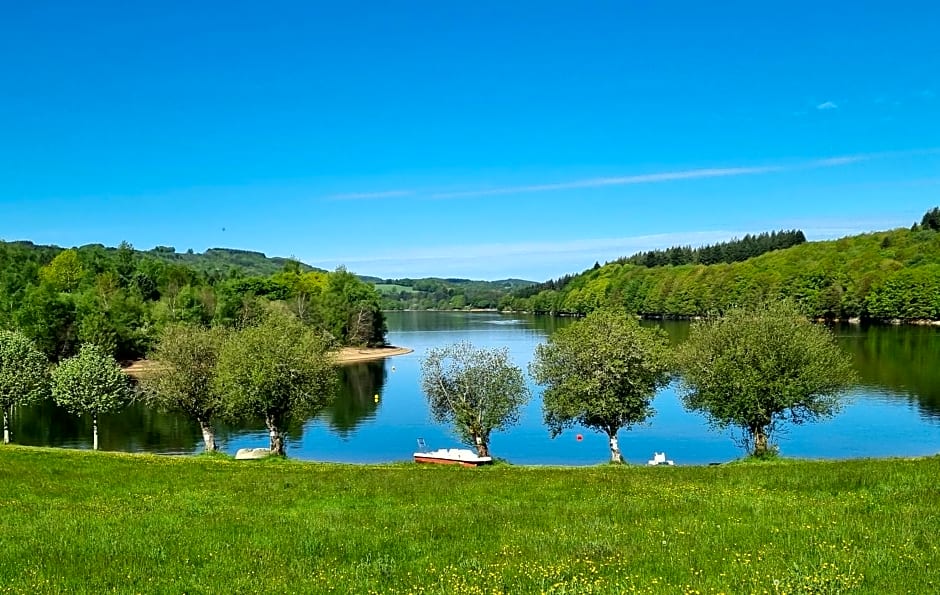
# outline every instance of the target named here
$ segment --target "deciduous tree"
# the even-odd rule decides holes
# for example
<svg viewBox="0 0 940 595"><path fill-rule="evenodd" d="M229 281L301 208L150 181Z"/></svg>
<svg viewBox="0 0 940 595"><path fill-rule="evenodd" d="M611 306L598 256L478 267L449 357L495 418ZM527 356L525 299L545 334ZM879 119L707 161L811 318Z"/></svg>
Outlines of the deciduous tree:
<svg viewBox="0 0 940 595"><path fill-rule="evenodd" d="M78 354L59 363L52 371L52 396L57 403L73 413L80 415L91 414L93 429L93 449L98 450L98 414L120 410L130 399L132 394L129 378L120 368L116 361L97 345L84 344Z"/></svg>
<svg viewBox="0 0 940 595"><path fill-rule="evenodd" d="M797 424L832 416L839 409L841 393L856 379L850 359L837 345L831 332L824 326L813 324L791 302L773 301L751 309L735 308L722 317L709 319L693 324L688 340L681 350L680 363L682 374L681 394L687 409L704 412L714 426L721 428L735 426L743 430L744 444L756 456L765 456L770 450L772 433L782 421Z"/></svg>
<svg viewBox="0 0 940 595"><path fill-rule="evenodd" d="M9 427L10 417L14 406L24 406L43 398L48 390L48 361L27 337L18 332L0 329L0 406L3 418L3 443L7 445L11 440Z"/></svg>
<svg viewBox="0 0 940 595"><path fill-rule="evenodd" d="M61 252L47 265L40 270L40 279L58 291L71 292L78 288L84 276L85 272L78 254L76 250L70 249Z"/></svg>
<svg viewBox="0 0 940 595"><path fill-rule="evenodd" d="M491 432L509 427L517 422L520 408L530 397L521 369L511 362L507 349L476 349L467 341L429 350L421 364L422 374L422 388L428 400L433 418L440 423L451 423L462 441L477 449L479 456L490 456L489 443Z"/></svg>
<svg viewBox="0 0 940 595"><path fill-rule="evenodd" d="M270 434L270 449L272 454L285 455L285 436L288 424L293 420L303 420L322 411L334 399L336 376L333 359L329 351L330 343L322 334L314 331L290 314L271 308L259 324L233 331L223 343L218 359L215 391L225 395L223 411L227 417L237 420L259 418L263 419Z"/></svg>
<svg viewBox="0 0 940 595"><path fill-rule="evenodd" d="M658 389L669 381L670 361L667 336L663 330L642 328L635 318L622 312L604 309L593 312L583 319L553 333L545 343L538 346L529 371L537 382L546 386L543 396L544 419L553 437L559 435L565 428L578 424L606 434L609 439L612 462L622 462L617 435L620 430L645 421L653 414L651 403Z"/></svg>
<svg viewBox="0 0 940 595"><path fill-rule="evenodd" d="M206 451L211 452L216 450L214 421L222 407L222 396L215 382L216 366L220 350L227 332L220 328L209 328L186 324L174 324L166 327L161 334L151 359L155 362L154 372L141 378L146 397L153 405L182 412L198 423L202 432Z"/></svg>

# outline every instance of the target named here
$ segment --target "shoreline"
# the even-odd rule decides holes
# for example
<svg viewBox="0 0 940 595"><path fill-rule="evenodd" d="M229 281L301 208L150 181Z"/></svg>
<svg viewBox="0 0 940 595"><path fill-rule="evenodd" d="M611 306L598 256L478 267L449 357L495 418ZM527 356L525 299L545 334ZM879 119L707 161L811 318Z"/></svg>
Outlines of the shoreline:
<svg viewBox="0 0 940 595"><path fill-rule="evenodd" d="M338 366L384 359L390 357L409 354L413 352L412 348L393 346L367 348L345 347L333 352L336 357L335 362ZM130 362L127 366L122 365L122 370L131 377L138 378L155 370L157 365L153 360L141 359Z"/></svg>
<svg viewBox="0 0 940 595"><path fill-rule="evenodd" d="M368 361L374 361L396 356L409 354L413 352L412 348L393 346L387 346L385 347L367 348L345 347L341 348L338 353L336 363L340 365L344 365Z"/></svg>

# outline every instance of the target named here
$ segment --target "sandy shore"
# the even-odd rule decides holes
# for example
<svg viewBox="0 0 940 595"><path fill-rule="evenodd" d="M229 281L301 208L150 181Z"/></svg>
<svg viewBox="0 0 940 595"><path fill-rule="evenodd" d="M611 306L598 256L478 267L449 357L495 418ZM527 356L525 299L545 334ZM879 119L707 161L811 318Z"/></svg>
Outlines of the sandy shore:
<svg viewBox="0 0 940 595"><path fill-rule="evenodd" d="M341 349L337 357L337 363L342 364L346 364L381 359L389 357L408 354L414 352L410 348L391 346L386 347L372 348L365 348L345 347Z"/></svg>
<svg viewBox="0 0 940 595"><path fill-rule="evenodd" d="M366 348L344 347L336 354L336 362L341 365L381 359L411 353L413 349L402 347L389 346L376 348ZM154 361L144 359L135 361L122 368L129 376L140 377L154 371L157 365Z"/></svg>

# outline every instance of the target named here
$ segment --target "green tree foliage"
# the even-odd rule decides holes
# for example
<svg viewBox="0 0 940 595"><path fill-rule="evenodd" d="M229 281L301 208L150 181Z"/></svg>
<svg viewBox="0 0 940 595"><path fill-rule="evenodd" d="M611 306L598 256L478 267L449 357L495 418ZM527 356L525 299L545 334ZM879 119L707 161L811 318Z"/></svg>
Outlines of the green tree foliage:
<svg viewBox="0 0 940 595"><path fill-rule="evenodd" d="M74 296L58 292L46 285L29 285L18 293L20 300L17 308L13 313L13 326L27 335L46 356L54 361L73 354L78 345L78 323Z"/></svg>
<svg viewBox="0 0 940 595"><path fill-rule="evenodd" d="M40 278L42 282L59 291L66 292L76 291L82 281L85 274L85 270L76 250L70 249L60 253L47 265L40 270Z"/></svg>
<svg viewBox="0 0 940 595"><path fill-rule="evenodd" d="M78 354L60 362L52 371L52 396L57 403L77 415L91 415L93 427L93 449L98 450L98 414L119 410L130 400L132 393L129 378L120 368L116 361L99 346L87 344L82 346Z"/></svg>
<svg viewBox="0 0 940 595"><path fill-rule="evenodd" d="M311 328L331 331L338 342L360 345L380 345L385 343L385 320L380 308L381 299L370 284L343 270L331 274L285 259L266 259L263 254L224 250L209 251L206 255L178 255L169 247L141 253L125 242L115 249L93 244L65 251L53 246L37 246L27 242L0 242L0 327L17 328L33 340L42 352L54 361L73 355L81 343L95 343L120 360L132 360L145 356L164 326L179 323L240 327L257 323L270 303L284 302ZM272 271L270 277L251 276L252 270ZM245 269L237 268L242 261L252 265ZM204 268L194 267L193 262L205 264Z"/></svg>
<svg viewBox="0 0 940 595"><path fill-rule="evenodd" d="M689 246L675 246L667 249L643 252L615 261L622 264L631 264L648 267L654 267L670 265L732 263L746 260L774 250L784 249L807 242L804 233L798 230L766 232L755 235L746 235L742 238L696 248Z"/></svg>
<svg viewBox="0 0 940 595"><path fill-rule="evenodd" d="M233 420L263 419L270 434L270 449L273 454L285 455L285 434L291 421L301 421L322 411L334 399L336 375L330 350L331 343L322 333L316 332L288 313L272 308L258 326L250 326L231 332L223 344L219 353L214 391L224 396L223 414Z"/></svg>
<svg viewBox="0 0 940 595"><path fill-rule="evenodd" d="M18 332L0 329L0 408L2 408L3 426L3 444L10 443L10 417L15 406L24 406L42 399L48 391L48 361L26 336Z"/></svg>
<svg viewBox="0 0 940 595"><path fill-rule="evenodd" d="M422 375L421 386L427 398L433 418L439 423L452 423L456 433L464 443L477 449L479 456L490 456L489 443L491 433L514 425L518 420L520 408L528 401L530 395L521 370L510 361L508 349L476 349L467 341L448 346L430 349L421 364Z"/></svg>
<svg viewBox="0 0 940 595"><path fill-rule="evenodd" d="M743 442L756 457L770 453L772 435L781 423L799 424L831 416L838 410L842 392L856 380L850 357L840 350L827 327L810 323L794 304L784 301L772 301L753 308L735 308L721 316L694 323L688 339L681 349L680 366L682 374L681 395L687 409L704 412L714 426L721 428L733 426L743 430Z"/></svg>
<svg viewBox="0 0 940 595"><path fill-rule="evenodd" d="M576 424L605 433L609 439L612 461L621 462L622 458L617 437L619 431L645 421L654 413L651 404L654 395L669 381L670 359L667 334L660 329L642 328L635 318L618 311L596 310L579 321L553 332L546 343L537 346L534 360L530 366L530 373L538 383L546 386L543 396L544 419L553 437L558 435L566 428Z"/></svg>
<svg viewBox="0 0 940 595"><path fill-rule="evenodd" d="M934 207L926 212L922 218L921 223L921 228L934 231L940 231L940 207Z"/></svg>
<svg viewBox="0 0 940 595"><path fill-rule="evenodd" d="M215 382L216 368L220 350L227 334L224 328L209 328L181 323L167 326L163 330L151 356L155 366L152 374L144 375L142 382L147 400L158 407L182 412L198 423L202 432L206 451L216 451L214 423L223 403L223 396Z"/></svg>
<svg viewBox="0 0 940 595"><path fill-rule="evenodd" d="M742 262L650 267L618 263L612 263L560 281L533 294L504 301L503 306L510 309L545 313L582 315L597 308L613 307L648 316L689 317L719 313L736 306L753 306L765 300L784 297L793 300L812 318L829 319L913 320L918 318L939 319L934 288L940 281L940 233L928 230L914 231L900 229L821 242L810 242L760 255Z"/></svg>
<svg viewBox="0 0 940 595"><path fill-rule="evenodd" d="M379 305L379 297L373 286L363 282L341 267L328 276L322 295L321 312L325 327L337 340L345 344L360 346L374 346L383 344L386 331L385 321Z"/></svg>

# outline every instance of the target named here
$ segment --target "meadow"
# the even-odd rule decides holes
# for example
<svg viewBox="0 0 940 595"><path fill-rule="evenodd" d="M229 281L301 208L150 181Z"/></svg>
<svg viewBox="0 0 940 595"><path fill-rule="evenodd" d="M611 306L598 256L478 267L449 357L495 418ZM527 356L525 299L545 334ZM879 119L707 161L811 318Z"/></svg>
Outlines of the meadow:
<svg viewBox="0 0 940 595"><path fill-rule="evenodd" d="M824 462L784 460L697 467L596 466L584 468L496 466L478 469L413 465L337 465L274 459L255 462L235 461L225 456L170 457L4 446L0 452L0 593L220 593L278 592L301 593L925 593L940 590L940 552L936 541L940 526L940 458Z"/></svg>

